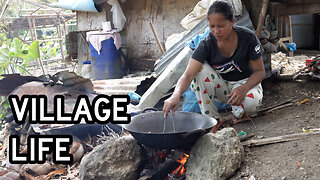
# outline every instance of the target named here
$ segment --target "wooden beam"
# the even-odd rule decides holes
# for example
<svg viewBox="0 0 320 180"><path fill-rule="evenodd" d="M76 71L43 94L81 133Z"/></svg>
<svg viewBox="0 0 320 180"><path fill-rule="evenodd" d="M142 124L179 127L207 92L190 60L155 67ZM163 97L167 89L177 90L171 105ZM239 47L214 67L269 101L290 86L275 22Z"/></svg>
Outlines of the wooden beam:
<svg viewBox="0 0 320 180"><path fill-rule="evenodd" d="M61 25L60 15L58 12L57 16L58 18L57 29L59 38L63 39L62 38L62 34ZM63 63L65 61L64 52L63 44L63 40L58 41L60 42L60 50Z"/></svg>
<svg viewBox="0 0 320 180"><path fill-rule="evenodd" d="M35 40L33 28L32 21L32 20L29 16L28 20L30 35L33 42Z"/></svg>
<svg viewBox="0 0 320 180"><path fill-rule="evenodd" d="M52 8L50 7L43 2L41 2L33 0L20 0L23 2L34 5L35 6L46 9L47 8Z"/></svg>
<svg viewBox="0 0 320 180"><path fill-rule="evenodd" d="M313 14L320 13L320 2L318 3L311 3L293 4L289 4L274 2L270 2L270 14L272 17L276 17L289 15L306 14Z"/></svg>
<svg viewBox="0 0 320 180"><path fill-rule="evenodd" d="M262 7L259 17L258 25L257 26L256 35L258 38L259 39L260 39L260 35L265 22L266 13L268 6L269 0L263 0Z"/></svg>
<svg viewBox="0 0 320 180"><path fill-rule="evenodd" d="M150 26L155 37L157 43L163 55L165 53L164 49L162 45L156 32L153 25L152 21L149 21Z"/></svg>
<svg viewBox="0 0 320 180"><path fill-rule="evenodd" d="M5 19L11 20L14 19L19 19L29 17L44 18L48 18L57 17L57 15L55 14L36 14L32 15L22 15L18 17L6 17ZM72 17L68 20L70 20L76 16L76 14L72 13L65 13L60 16L61 18ZM67 19L66 21L68 21Z"/></svg>
<svg viewBox="0 0 320 180"><path fill-rule="evenodd" d="M280 136L268 138L262 139L255 139L246 141L241 144L244 146L257 146L270 144L284 142L296 140L313 136L318 136L320 135L320 131L314 131L316 132L311 132L303 133L293 134Z"/></svg>
<svg viewBox="0 0 320 180"><path fill-rule="evenodd" d="M288 4L292 4L307 3L316 3L320 1L318 0L280 0L283 2Z"/></svg>
<svg viewBox="0 0 320 180"><path fill-rule="evenodd" d="M54 38L50 39L38 39L39 42L43 42L56 41L60 41L65 39L63 38ZM25 42L29 42L29 43L34 41L29 41L31 40Z"/></svg>
<svg viewBox="0 0 320 180"><path fill-rule="evenodd" d="M21 15L21 17L57 17L57 14L33 14L31 15ZM67 16L76 16L76 13L63 13L59 14L60 17Z"/></svg>
<svg viewBox="0 0 320 180"><path fill-rule="evenodd" d="M40 8L39 11L50 11L48 12L57 11L61 11L61 9L59 8L45 8L47 9ZM31 12L35 10L36 9L21 9L18 11L23 12Z"/></svg>
<svg viewBox="0 0 320 180"><path fill-rule="evenodd" d="M37 36L37 32L36 29L37 31L35 20L35 18L32 18L32 24L35 36L35 40L39 39L38 38Z"/></svg>

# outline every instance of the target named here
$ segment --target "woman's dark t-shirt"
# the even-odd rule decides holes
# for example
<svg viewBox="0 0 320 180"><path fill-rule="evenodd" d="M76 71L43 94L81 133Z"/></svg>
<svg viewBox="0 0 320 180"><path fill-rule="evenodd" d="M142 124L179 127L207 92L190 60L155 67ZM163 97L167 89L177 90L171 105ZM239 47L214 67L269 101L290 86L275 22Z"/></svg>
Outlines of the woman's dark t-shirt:
<svg viewBox="0 0 320 180"><path fill-rule="evenodd" d="M234 30L237 32L238 38L238 44L236 49L234 53L231 57L227 58L222 55L219 50L216 39L211 32L205 39L201 41L199 45L193 53L192 58L202 63L206 62L223 77L223 79L230 81L236 81L244 79L249 77L253 73L250 67L249 60L255 60L259 59L262 55L263 50L261 44L253 32L249 29L245 27L238 26L234 26Z"/></svg>

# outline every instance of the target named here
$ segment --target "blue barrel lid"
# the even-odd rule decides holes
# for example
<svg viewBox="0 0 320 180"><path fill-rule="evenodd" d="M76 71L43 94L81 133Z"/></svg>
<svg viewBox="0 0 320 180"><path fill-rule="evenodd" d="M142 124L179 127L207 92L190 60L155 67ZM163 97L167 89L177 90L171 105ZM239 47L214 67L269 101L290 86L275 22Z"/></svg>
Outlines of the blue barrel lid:
<svg viewBox="0 0 320 180"><path fill-rule="evenodd" d="M81 62L84 64L91 64L91 61L89 60Z"/></svg>

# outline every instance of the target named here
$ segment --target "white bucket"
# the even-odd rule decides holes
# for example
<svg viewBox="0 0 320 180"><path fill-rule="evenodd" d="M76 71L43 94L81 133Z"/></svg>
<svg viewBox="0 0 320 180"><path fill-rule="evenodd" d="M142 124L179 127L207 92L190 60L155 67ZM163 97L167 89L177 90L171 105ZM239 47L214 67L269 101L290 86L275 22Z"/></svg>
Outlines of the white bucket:
<svg viewBox="0 0 320 180"><path fill-rule="evenodd" d="M102 22L102 27L103 31L106 31L104 32L109 31L112 29L111 26L111 22L109 21L104 21L106 22Z"/></svg>

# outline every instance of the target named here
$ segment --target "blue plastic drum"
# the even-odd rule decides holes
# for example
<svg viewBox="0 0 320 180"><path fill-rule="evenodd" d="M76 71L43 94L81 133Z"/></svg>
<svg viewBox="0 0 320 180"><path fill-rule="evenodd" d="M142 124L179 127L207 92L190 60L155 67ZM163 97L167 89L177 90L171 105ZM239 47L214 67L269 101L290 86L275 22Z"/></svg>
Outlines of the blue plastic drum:
<svg viewBox="0 0 320 180"><path fill-rule="evenodd" d="M121 58L120 48L118 51L115 47L113 38L108 39L101 42L101 46L100 56L97 51L89 41L89 46L92 65L92 70L94 79L97 80L110 79L119 78L123 76Z"/></svg>

